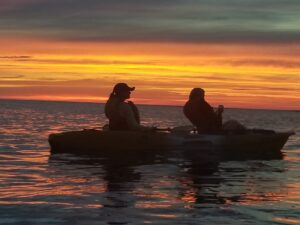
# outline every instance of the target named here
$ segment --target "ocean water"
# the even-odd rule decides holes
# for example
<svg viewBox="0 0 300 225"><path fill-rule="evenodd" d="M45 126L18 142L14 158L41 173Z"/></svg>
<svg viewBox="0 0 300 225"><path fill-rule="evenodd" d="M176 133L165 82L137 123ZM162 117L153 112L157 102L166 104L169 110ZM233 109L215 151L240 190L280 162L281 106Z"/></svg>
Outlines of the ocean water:
<svg viewBox="0 0 300 225"><path fill-rule="evenodd" d="M58 132L101 127L107 122L103 114L103 104L0 100L0 225L7 224L29 225L34 224L146 224L233 224L237 225L264 224L300 224L300 111L286 111L227 109L224 115L225 119L237 119L250 128L261 128L282 131L294 130L296 134L290 137L283 149L283 157L278 159L233 160L221 161L211 165L196 167L187 159L175 156L169 158L158 154L152 157L142 157L135 159L117 158L96 158L67 154L50 155L50 149L47 139L49 134ZM139 106L144 124L149 126L170 127L189 124L182 114L181 107Z"/></svg>

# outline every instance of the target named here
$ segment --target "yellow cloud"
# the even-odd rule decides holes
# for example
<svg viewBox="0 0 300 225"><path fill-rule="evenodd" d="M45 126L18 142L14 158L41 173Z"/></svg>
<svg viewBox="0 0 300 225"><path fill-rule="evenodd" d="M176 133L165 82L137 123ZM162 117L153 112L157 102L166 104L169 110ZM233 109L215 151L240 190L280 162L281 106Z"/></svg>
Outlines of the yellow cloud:
<svg viewBox="0 0 300 225"><path fill-rule="evenodd" d="M104 102L116 82L126 82L138 88L133 96L137 103L182 105L186 99L191 88L196 87L202 87L206 90L209 100L214 104L225 104L230 107L262 107L299 109L300 103L300 66L299 45L293 45L292 51L287 51L285 45L252 45L190 44L130 43L81 43L44 41L40 40L8 40L0 39L0 44L4 45L2 59L0 55L0 92L2 98L58 99L63 100ZM26 58L21 58L17 56L26 56ZM285 102L279 105L278 102Z"/></svg>

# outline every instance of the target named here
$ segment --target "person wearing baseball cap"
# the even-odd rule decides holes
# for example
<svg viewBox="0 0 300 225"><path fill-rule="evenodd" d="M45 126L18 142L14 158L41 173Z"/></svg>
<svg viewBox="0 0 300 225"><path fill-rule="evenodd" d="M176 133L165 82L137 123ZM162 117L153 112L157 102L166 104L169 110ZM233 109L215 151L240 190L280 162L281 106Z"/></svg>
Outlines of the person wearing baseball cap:
<svg viewBox="0 0 300 225"><path fill-rule="evenodd" d="M125 83L117 83L114 87L110 96L105 105L105 114L109 121L109 129L112 130L151 130L155 129L151 127L147 127L140 125L140 120L139 111L135 104L131 101L125 101L130 98L131 92L135 90L135 87L130 87Z"/></svg>

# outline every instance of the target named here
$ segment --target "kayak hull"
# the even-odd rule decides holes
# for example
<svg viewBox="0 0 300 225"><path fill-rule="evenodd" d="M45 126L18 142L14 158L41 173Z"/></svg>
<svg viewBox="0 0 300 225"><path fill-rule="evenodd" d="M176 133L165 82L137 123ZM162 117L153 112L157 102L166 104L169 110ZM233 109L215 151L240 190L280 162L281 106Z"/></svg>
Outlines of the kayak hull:
<svg viewBox="0 0 300 225"><path fill-rule="evenodd" d="M168 151L181 151L187 153L197 153L216 154L225 158L229 156L231 157L238 156L251 156L276 154L281 153L281 150L289 137L294 132L283 132L279 133L271 132L265 132L261 133L255 132L249 132L245 134L175 134L168 132L147 132L125 131L111 131L89 130L75 131L49 135L49 142L52 154L63 153L70 153L91 155L116 154L132 155Z"/></svg>
<svg viewBox="0 0 300 225"><path fill-rule="evenodd" d="M58 134L51 134L49 137L49 143L51 147L51 153L68 153L99 154L113 152L122 152L129 153L133 151L137 151L155 149L159 147L161 148L165 148L167 143L165 140L168 136L164 133L157 134L155 133L150 134L145 132L123 131L110 131L88 130L78 131L66 132Z"/></svg>

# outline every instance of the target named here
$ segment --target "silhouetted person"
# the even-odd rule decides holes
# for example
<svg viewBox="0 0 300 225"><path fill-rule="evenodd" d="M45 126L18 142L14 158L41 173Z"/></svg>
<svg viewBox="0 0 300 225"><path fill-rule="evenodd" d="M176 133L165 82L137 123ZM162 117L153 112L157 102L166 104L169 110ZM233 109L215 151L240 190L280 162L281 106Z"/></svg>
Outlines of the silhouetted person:
<svg viewBox="0 0 300 225"><path fill-rule="evenodd" d="M117 83L114 87L112 92L105 106L105 114L109 121L109 129L112 130L150 130L155 128L147 127L140 125L140 118L138 109L133 102L130 101L126 102L125 100L129 99L131 92L135 90L135 87L130 87L125 83Z"/></svg>
<svg viewBox="0 0 300 225"><path fill-rule="evenodd" d="M184 113L185 115L190 121L194 126L196 126L199 133L212 133L220 131L222 128L222 114L224 110L224 106L219 106L219 107L215 113L214 109L205 100L205 92L203 89L199 88L194 88L190 93L188 102L184 105Z"/></svg>

